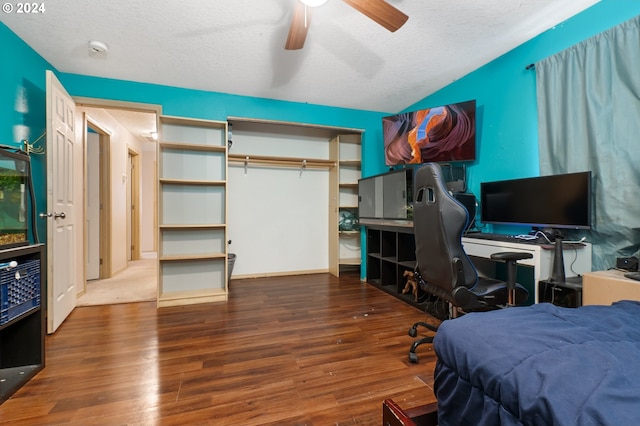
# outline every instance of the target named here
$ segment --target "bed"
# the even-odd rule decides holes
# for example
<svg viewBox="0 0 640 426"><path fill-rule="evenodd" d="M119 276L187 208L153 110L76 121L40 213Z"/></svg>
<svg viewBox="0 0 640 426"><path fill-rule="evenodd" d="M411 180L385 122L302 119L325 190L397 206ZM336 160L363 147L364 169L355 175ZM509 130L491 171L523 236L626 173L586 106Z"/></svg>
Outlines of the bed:
<svg viewBox="0 0 640 426"><path fill-rule="evenodd" d="M487 312L468 314L456 319L443 322L437 332L433 343L438 359L434 375L434 388L438 403L438 425L633 425L640 424L640 302L622 301L609 306L587 306L575 309L560 307L546 303Z"/></svg>

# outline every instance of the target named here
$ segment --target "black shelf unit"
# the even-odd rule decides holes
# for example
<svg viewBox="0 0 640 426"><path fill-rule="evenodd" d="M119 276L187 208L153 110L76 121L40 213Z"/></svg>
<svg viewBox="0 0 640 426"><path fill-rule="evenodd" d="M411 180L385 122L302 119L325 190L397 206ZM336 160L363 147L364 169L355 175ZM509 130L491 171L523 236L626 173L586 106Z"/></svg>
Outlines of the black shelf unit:
<svg viewBox="0 0 640 426"><path fill-rule="evenodd" d="M402 294L407 280L403 275L406 270L414 271L416 263L415 252L415 240L412 227L374 226L367 226L366 235L367 246L366 271L367 282L404 301L422 309L422 303L415 300L414 295L410 293Z"/></svg>
<svg viewBox="0 0 640 426"><path fill-rule="evenodd" d="M0 404L3 402L45 367L45 332L46 282L45 274L46 266L43 244L26 246L0 250L0 264L15 260L19 265L11 270L21 271L21 266L39 259L39 267L36 271L39 276L39 303L31 308L0 325Z"/></svg>

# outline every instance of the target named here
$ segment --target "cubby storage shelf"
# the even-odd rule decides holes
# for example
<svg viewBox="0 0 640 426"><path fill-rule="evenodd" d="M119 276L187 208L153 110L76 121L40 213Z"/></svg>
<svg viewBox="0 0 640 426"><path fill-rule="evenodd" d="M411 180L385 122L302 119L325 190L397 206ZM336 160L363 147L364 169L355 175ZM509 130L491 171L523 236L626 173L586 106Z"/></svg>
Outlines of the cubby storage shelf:
<svg viewBox="0 0 640 426"><path fill-rule="evenodd" d="M415 297L410 292L402 294L407 280L403 275L405 271L414 271L416 266L415 249L415 240L412 227L398 226L400 227L368 225L366 229L366 239L367 243L366 256L366 274L367 282L408 303L421 308L420 302L415 301Z"/></svg>

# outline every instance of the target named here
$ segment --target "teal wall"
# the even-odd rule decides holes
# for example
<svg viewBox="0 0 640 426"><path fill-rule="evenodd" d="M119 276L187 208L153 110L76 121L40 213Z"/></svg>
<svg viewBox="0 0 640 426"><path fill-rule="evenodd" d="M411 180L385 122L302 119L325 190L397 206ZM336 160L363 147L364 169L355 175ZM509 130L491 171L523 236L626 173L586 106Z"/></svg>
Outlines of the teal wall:
<svg viewBox="0 0 640 426"><path fill-rule="evenodd" d="M44 133L46 126L46 111L45 70L54 68L5 26L0 22L0 144L22 149L21 139L25 138L31 142L35 141ZM36 196L37 212L46 210L46 161L43 155L32 155L32 170ZM38 233L42 243L46 238L46 221L38 220ZM37 146L44 146L45 142L44 137Z"/></svg>
<svg viewBox="0 0 640 426"><path fill-rule="evenodd" d="M506 54L455 82L405 109L409 111L461 101L476 99L478 111L477 160L468 167L468 188L478 197L480 182L504 179L535 176L539 174L536 89L534 69L526 70L526 66L543 59L640 14L640 2L636 0L602 0L594 6L514 49Z"/></svg>
<svg viewBox="0 0 640 426"><path fill-rule="evenodd" d="M365 131L363 138L363 150L364 176L372 174L377 170L368 166L377 164L377 156L382 147L381 118L388 113L357 110L242 96L141 83L91 77L73 74L60 74L60 80L72 96L77 96L162 105L163 114L215 120L225 120L229 117L241 117L361 129Z"/></svg>
<svg viewBox="0 0 640 426"><path fill-rule="evenodd" d="M591 8L520 46L441 90L406 108L411 110L476 98L478 109L478 158L468 169L469 189L477 195L481 181L538 175L537 122L534 70L525 70L526 65L533 63L633 17L640 14L640 3L636 0L602 0ZM57 74L72 96L100 98L162 105L164 114L220 120L233 116L267 119L363 129L363 177L386 172L382 147L381 118L394 112L363 111L265 99L68 74ZM33 142L45 129L45 69L55 69L0 22L0 45L2 49L2 61L0 65L0 143L18 146L19 142L14 133L15 126L25 125ZM34 171L39 205L44 206L45 191L44 158L38 155L34 160Z"/></svg>

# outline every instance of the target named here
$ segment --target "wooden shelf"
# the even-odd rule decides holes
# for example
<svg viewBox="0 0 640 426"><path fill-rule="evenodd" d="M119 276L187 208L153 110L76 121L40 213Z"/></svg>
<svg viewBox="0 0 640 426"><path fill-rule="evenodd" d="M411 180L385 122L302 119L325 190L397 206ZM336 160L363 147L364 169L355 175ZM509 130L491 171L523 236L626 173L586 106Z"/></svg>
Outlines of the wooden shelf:
<svg viewBox="0 0 640 426"><path fill-rule="evenodd" d="M204 128L219 129L226 129L226 122L192 118L184 117L173 116L163 115L161 119L162 124L169 124L190 127Z"/></svg>
<svg viewBox="0 0 640 426"><path fill-rule="evenodd" d="M224 224L164 224L159 226L160 229L164 229L169 230L173 229L177 230L204 229L223 229L227 226Z"/></svg>
<svg viewBox="0 0 640 426"><path fill-rule="evenodd" d="M340 230L340 221L344 218L344 214L348 211L358 218L358 201L357 197L358 181L361 177L361 135L346 134L337 136L332 142L330 157L337 159L337 167L331 171L332 175L330 182L330 233L335 234L330 241L330 270L334 275L339 276L341 265L361 265L360 230L348 231Z"/></svg>
<svg viewBox="0 0 640 426"><path fill-rule="evenodd" d="M197 260L226 258L227 255L224 253L204 253L200 254L194 254L172 255L167 255L159 257L159 261L163 262L180 261Z"/></svg>
<svg viewBox="0 0 640 426"><path fill-rule="evenodd" d="M186 185L210 186L222 186L226 184L226 181L218 181L200 180L178 179L172 179L160 178L159 181L162 184Z"/></svg>
<svg viewBox="0 0 640 426"><path fill-rule="evenodd" d="M163 149L170 149L190 151L216 152L224 153L226 150L226 146L215 145L195 144L191 143L171 142L163 142L165 141L159 143L159 147Z"/></svg>
<svg viewBox="0 0 640 426"><path fill-rule="evenodd" d="M158 146L158 239L159 243L158 264L158 307L227 300L227 230L226 226L227 190L227 123L223 122L179 117L160 116L161 141Z"/></svg>

